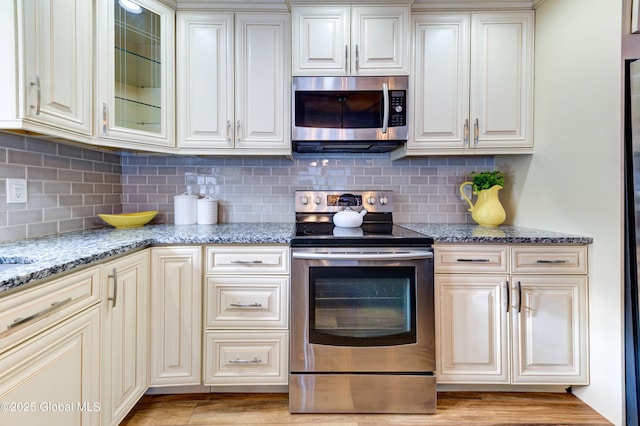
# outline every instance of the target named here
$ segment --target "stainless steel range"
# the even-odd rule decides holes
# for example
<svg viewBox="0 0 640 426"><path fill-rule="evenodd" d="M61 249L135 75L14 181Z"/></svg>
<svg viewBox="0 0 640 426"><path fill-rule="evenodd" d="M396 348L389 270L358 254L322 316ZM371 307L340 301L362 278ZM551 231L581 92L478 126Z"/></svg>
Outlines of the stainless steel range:
<svg viewBox="0 0 640 426"><path fill-rule="evenodd" d="M296 234L292 240L291 322L289 408L292 413L434 413L436 408L435 347L432 239L393 224L393 192L387 191L296 191ZM345 209L357 211L366 209L361 227L341 228L333 225L333 215Z"/></svg>

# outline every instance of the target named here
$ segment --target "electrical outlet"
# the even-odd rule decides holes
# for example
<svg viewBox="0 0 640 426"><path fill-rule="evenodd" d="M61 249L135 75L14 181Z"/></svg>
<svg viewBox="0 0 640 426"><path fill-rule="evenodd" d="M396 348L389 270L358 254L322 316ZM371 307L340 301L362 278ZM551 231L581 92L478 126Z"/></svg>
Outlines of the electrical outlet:
<svg viewBox="0 0 640 426"><path fill-rule="evenodd" d="M7 198L6 200L7 204L16 203L27 203L27 183L26 179L6 179L6 192Z"/></svg>

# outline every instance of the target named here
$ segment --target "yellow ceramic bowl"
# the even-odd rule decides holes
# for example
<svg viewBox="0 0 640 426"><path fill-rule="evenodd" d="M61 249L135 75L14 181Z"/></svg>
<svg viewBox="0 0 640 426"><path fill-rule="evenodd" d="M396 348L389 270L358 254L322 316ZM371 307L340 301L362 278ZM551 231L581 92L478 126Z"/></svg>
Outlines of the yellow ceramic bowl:
<svg viewBox="0 0 640 426"><path fill-rule="evenodd" d="M140 227L151 221L157 214L157 211L146 211L144 212L117 214L99 214L98 216L106 223L117 228L129 228Z"/></svg>

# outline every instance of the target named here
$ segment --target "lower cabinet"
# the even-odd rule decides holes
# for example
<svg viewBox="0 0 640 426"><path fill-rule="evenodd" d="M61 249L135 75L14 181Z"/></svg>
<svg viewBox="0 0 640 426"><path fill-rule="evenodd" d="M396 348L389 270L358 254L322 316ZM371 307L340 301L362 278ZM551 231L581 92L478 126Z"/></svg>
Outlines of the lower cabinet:
<svg viewBox="0 0 640 426"><path fill-rule="evenodd" d="M100 361L100 310L98 304L37 335L33 338L0 355L0 402L2 406L0 421L3 425L42 426L99 425L101 412L99 371Z"/></svg>
<svg viewBox="0 0 640 426"><path fill-rule="evenodd" d="M145 250L102 264L103 297L102 310L102 425L117 425L148 389L148 374L147 370L148 346L149 272L149 251Z"/></svg>
<svg viewBox="0 0 640 426"><path fill-rule="evenodd" d="M588 350L587 271L585 246L532 246L452 245L435 246L435 290L437 366L438 383L455 383L459 384L488 383L557 385L589 384Z"/></svg>
<svg viewBox="0 0 640 426"><path fill-rule="evenodd" d="M270 245L220 245L206 247L205 306L205 326L203 352L203 384L209 386L245 386L288 385L288 348L289 334L288 330L289 292L289 247Z"/></svg>
<svg viewBox="0 0 640 426"><path fill-rule="evenodd" d="M155 247L151 249L150 330L150 386L164 386L197 385L201 384L201 375L202 299L202 246L166 247Z"/></svg>

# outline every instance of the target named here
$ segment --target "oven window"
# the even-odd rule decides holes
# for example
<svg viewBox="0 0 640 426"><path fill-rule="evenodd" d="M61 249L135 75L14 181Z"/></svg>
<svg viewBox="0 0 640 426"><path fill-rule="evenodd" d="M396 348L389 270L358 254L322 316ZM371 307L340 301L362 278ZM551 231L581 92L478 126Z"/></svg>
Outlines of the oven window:
<svg viewBox="0 0 640 426"><path fill-rule="evenodd" d="M311 267L309 271L310 277L310 324L309 337L310 343L343 346L372 346L395 345L416 343L416 284L414 267Z"/></svg>
<svg viewBox="0 0 640 426"><path fill-rule="evenodd" d="M381 128L383 119L382 102L382 91L298 91L295 95L295 127L327 128Z"/></svg>

